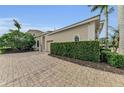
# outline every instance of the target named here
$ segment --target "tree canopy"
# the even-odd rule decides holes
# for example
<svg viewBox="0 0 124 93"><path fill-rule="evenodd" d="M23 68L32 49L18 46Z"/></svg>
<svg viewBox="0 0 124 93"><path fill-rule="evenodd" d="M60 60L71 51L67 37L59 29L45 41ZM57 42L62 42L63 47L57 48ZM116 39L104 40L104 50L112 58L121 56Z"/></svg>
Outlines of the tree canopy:
<svg viewBox="0 0 124 93"><path fill-rule="evenodd" d="M21 51L25 50L29 50L32 49L33 45L35 44L35 40L33 36L32 35L28 33L24 33L20 31L21 27L19 23L17 22L19 21L13 20L14 22L14 27L15 25L16 29L11 29L9 33L5 34L4 35L0 37L0 47L5 47L15 49Z"/></svg>
<svg viewBox="0 0 124 93"><path fill-rule="evenodd" d="M30 34L29 33L25 33L17 31L14 31L3 35L0 39L1 48L2 47L8 47L14 49L16 49L20 51L26 50L30 50L35 43L34 37Z"/></svg>

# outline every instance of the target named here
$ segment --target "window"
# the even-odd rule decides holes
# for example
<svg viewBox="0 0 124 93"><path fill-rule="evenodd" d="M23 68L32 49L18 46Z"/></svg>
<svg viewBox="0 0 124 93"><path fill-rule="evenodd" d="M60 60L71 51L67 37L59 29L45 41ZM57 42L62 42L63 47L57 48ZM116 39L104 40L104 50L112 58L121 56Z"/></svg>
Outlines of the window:
<svg viewBox="0 0 124 93"><path fill-rule="evenodd" d="M39 47L39 40L37 40L37 47Z"/></svg>
<svg viewBox="0 0 124 93"><path fill-rule="evenodd" d="M76 43L77 42L79 41L79 36L76 35L74 39Z"/></svg>

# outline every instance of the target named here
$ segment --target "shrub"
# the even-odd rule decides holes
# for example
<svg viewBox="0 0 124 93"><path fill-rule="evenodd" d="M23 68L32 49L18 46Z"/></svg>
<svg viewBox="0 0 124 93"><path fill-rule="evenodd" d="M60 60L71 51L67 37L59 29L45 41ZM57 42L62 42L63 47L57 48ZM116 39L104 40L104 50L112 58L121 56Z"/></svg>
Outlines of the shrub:
<svg viewBox="0 0 124 93"><path fill-rule="evenodd" d="M111 49L101 48L100 51L110 51L111 53Z"/></svg>
<svg viewBox="0 0 124 93"><path fill-rule="evenodd" d="M102 51L101 54L102 62L104 60L106 62L111 65L115 67L121 68L124 67L124 55L119 54L110 52L111 51Z"/></svg>
<svg viewBox="0 0 124 93"><path fill-rule="evenodd" d="M100 53L99 42L97 41L82 41L78 42L72 42L56 43L51 43L51 54L62 56L69 57L69 58L73 58L81 60L90 61L99 62L100 60Z"/></svg>
<svg viewBox="0 0 124 93"><path fill-rule="evenodd" d="M12 32L5 34L2 36L1 35L0 42L0 47L9 47L16 50L20 51L31 50L34 44L35 44L35 40L33 36L30 34L17 31L12 31Z"/></svg>
<svg viewBox="0 0 124 93"><path fill-rule="evenodd" d="M7 52L13 50L10 48L0 48L0 54L3 54Z"/></svg>
<svg viewBox="0 0 124 93"><path fill-rule="evenodd" d="M100 56L100 61L103 62L107 62L108 58L107 59L108 55L112 52L108 51L102 50Z"/></svg>
<svg viewBox="0 0 124 93"><path fill-rule="evenodd" d="M100 53L100 61L103 62L107 62L107 59L106 54L112 51L110 50L112 49L101 48L100 51L101 55Z"/></svg>
<svg viewBox="0 0 124 93"><path fill-rule="evenodd" d="M108 56L108 63L113 66L118 67L124 67L124 55L116 54L117 53L113 53L110 55ZM110 56L110 59L109 57Z"/></svg>

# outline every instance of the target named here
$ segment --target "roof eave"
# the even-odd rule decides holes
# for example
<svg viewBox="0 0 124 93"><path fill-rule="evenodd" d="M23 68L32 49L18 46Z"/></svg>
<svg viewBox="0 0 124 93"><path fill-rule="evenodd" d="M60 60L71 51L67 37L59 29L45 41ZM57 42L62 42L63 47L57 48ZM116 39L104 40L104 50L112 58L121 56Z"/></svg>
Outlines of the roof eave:
<svg viewBox="0 0 124 93"><path fill-rule="evenodd" d="M47 35L51 35L65 30L78 26L91 22L96 20L100 20L100 15L98 15L87 19L73 24L59 29L53 32L47 34Z"/></svg>

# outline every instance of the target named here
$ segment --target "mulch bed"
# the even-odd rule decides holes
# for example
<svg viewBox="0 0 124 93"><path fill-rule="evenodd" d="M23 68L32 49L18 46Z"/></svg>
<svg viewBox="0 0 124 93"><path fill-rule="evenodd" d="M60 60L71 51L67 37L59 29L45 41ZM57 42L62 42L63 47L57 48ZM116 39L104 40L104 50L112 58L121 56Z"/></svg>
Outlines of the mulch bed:
<svg viewBox="0 0 124 93"><path fill-rule="evenodd" d="M104 62L97 63L88 61L84 61L76 59L64 57L51 54L47 54L49 55L53 57L54 57L67 61L80 65L92 68L99 70L100 70L113 73L120 74L120 75L124 75L124 68L117 68L113 67L108 64Z"/></svg>

